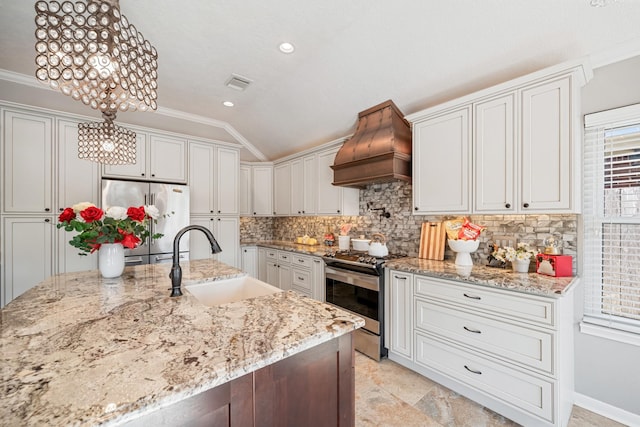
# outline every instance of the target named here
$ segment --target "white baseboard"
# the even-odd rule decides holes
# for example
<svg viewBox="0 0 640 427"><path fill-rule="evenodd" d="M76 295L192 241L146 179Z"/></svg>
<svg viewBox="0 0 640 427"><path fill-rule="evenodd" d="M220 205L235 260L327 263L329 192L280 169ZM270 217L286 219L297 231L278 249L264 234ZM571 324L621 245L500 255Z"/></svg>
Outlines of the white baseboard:
<svg viewBox="0 0 640 427"><path fill-rule="evenodd" d="M575 400L574 404L590 411L631 427L636 427L640 426L640 415L619 408L579 393L574 393Z"/></svg>

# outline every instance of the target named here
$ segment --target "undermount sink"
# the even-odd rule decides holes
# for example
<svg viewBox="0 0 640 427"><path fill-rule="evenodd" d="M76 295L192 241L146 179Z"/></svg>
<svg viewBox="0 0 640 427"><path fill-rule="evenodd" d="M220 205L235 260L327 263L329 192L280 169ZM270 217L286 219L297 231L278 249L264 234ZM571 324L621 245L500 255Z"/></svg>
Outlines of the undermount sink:
<svg viewBox="0 0 640 427"><path fill-rule="evenodd" d="M267 295L283 291L278 288L249 276L236 277L236 278L217 280L185 286L186 289L197 299L202 303L208 306L215 306L223 304Z"/></svg>

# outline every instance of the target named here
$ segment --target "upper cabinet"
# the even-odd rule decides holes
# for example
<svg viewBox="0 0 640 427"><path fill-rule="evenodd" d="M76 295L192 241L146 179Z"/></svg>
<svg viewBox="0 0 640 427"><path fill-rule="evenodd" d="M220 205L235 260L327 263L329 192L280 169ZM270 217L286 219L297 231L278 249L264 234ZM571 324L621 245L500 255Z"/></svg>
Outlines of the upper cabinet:
<svg viewBox="0 0 640 427"><path fill-rule="evenodd" d="M245 216L252 215L251 209L252 205L251 198L251 166L246 164L241 164L239 170L239 185L238 189L239 205L239 214Z"/></svg>
<svg viewBox="0 0 640 427"><path fill-rule="evenodd" d="M2 155L4 172L3 179L3 211L10 213L53 213L55 208L53 197L54 182L53 177L54 154L52 148L53 117L35 114L28 112L5 110L3 114L3 151Z"/></svg>
<svg viewBox="0 0 640 427"><path fill-rule="evenodd" d="M274 215L283 216L287 216L292 214L291 207L292 189L291 162L286 162L274 166Z"/></svg>
<svg viewBox="0 0 640 427"><path fill-rule="evenodd" d="M256 165L251 168L251 211L253 215L260 216L269 216L273 215L273 165Z"/></svg>
<svg viewBox="0 0 640 427"><path fill-rule="evenodd" d="M579 87L588 80L590 71L580 65L569 67L555 67L407 116L413 125L413 182L414 214L462 213L579 213L580 207L579 193L580 147Z"/></svg>
<svg viewBox="0 0 640 427"><path fill-rule="evenodd" d="M470 106L455 111L414 123L413 134L413 191L414 209L416 213L464 213L469 211L470 191L470 155L471 151L470 140Z"/></svg>
<svg viewBox="0 0 640 427"><path fill-rule="evenodd" d="M335 186L332 184L333 180L333 171L331 167L334 163L335 156L340 147L327 150L317 153L317 184L316 213L319 215L338 215L357 216L359 213L359 190L355 188Z"/></svg>
<svg viewBox="0 0 640 427"><path fill-rule="evenodd" d="M209 215L213 214L230 215L238 215L239 153L237 149L218 146L209 143L189 142L189 175L190 197L190 209L191 215Z"/></svg>
<svg viewBox="0 0 640 427"><path fill-rule="evenodd" d="M215 153L215 205L217 214L226 215L237 215L239 212L239 198L238 194L239 182L239 153L238 149L225 147L217 145Z"/></svg>
<svg viewBox="0 0 640 427"><path fill-rule="evenodd" d="M187 183L187 140L179 138L153 134L147 135L136 130L136 165L104 165L103 176L109 177L139 179L180 183Z"/></svg>

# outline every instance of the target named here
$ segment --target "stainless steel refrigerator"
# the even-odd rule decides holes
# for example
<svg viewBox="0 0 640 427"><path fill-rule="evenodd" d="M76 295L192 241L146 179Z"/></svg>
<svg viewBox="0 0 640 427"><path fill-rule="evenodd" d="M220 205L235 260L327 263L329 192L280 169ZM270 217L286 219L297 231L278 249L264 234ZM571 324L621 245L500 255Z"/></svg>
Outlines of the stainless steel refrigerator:
<svg viewBox="0 0 640 427"><path fill-rule="evenodd" d="M131 206L156 205L161 215L156 224L150 221L150 234L162 233L163 237L156 239L148 238L145 244L133 249L125 249L125 261L126 265L150 264L166 262L171 262L173 251L173 240L178 231L189 224L189 187L185 185L158 183L151 183L106 179L102 179L102 209L106 211L110 206L120 206L126 208ZM180 239L180 260L189 260L189 232ZM167 217L161 216L168 213Z"/></svg>

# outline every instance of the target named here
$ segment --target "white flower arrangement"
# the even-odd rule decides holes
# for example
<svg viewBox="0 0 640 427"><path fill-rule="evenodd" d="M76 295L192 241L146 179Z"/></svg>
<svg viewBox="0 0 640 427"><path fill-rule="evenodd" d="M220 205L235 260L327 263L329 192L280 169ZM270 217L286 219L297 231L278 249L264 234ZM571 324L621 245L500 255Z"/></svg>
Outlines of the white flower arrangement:
<svg viewBox="0 0 640 427"><path fill-rule="evenodd" d="M528 243L521 242L517 244L517 248L515 249L512 247L499 248L492 253L492 256L496 259L503 262L510 261L508 262L530 260L534 258L538 251L531 248Z"/></svg>

